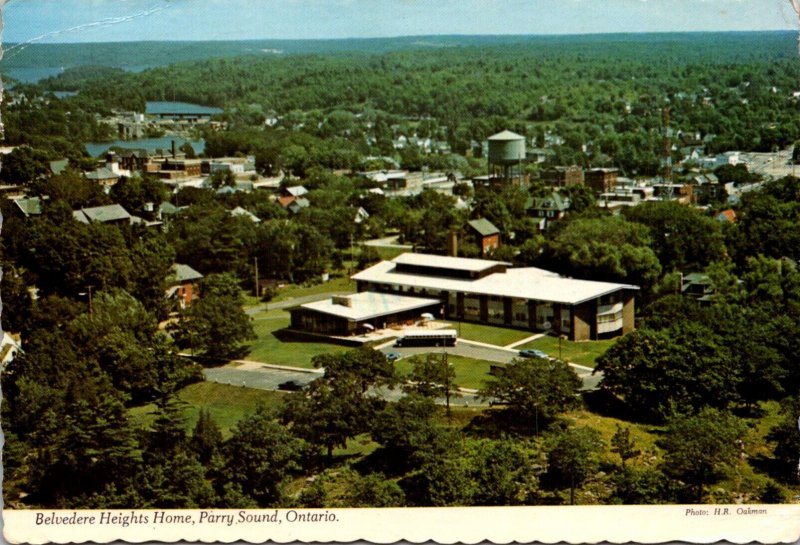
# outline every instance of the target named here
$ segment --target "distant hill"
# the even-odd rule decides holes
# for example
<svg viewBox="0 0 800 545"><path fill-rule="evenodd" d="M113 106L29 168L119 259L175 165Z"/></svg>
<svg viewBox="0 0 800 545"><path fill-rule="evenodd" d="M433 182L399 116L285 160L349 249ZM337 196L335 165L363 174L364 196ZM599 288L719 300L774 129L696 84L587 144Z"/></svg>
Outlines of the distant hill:
<svg viewBox="0 0 800 545"><path fill-rule="evenodd" d="M547 36L412 36L390 38L323 40L267 40L168 42L164 41L73 44L4 44L5 54L0 64L0 72L13 75L16 70L57 69L88 65L109 67L135 71L187 61L226 57L251 56L276 57L290 55L359 53L364 54L377 54L401 50L514 45L525 45L547 47L568 45L589 50L597 46L646 44L652 46L659 43L667 54L678 54L709 62L740 62L746 60L797 56L795 33L790 31L768 32L603 34Z"/></svg>

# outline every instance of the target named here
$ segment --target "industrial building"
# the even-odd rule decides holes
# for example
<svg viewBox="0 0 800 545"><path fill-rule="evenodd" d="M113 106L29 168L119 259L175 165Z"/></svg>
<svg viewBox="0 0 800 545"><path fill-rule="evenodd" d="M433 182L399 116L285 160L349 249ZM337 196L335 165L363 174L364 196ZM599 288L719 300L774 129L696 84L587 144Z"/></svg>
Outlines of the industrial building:
<svg viewBox="0 0 800 545"><path fill-rule="evenodd" d="M634 330L634 294L639 288L633 285L566 278L552 272L533 267L513 268L506 262L422 254L405 253L389 261L383 261L353 276L359 291L364 294L391 294L406 297L419 297L428 302L436 301L441 310L435 315L446 319L498 325L535 331L551 331L573 340L591 340L617 336Z"/></svg>

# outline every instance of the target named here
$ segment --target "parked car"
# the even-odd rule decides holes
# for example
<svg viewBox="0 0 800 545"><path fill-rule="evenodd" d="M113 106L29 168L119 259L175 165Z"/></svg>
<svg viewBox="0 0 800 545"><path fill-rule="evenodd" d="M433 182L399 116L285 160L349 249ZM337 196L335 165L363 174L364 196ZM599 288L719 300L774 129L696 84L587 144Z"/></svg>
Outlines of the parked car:
<svg viewBox="0 0 800 545"><path fill-rule="evenodd" d="M290 380L279 384L278 389L286 391L296 391L304 389L304 385L294 380Z"/></svg>
<svg viewBox="0 0 800 545"><path fill-rule="evenodd" d="M390 362L392 362L396 361L401 358L401 354L398 352L393 352L395 351L391 352L387 352L385 355L386 359Z"/></svg>
<svg viewBox="0 0 800 545"><path fill-rule="evenodd" d="M542 351L537 349L525 349L520 351L519 352L519 356L527 358L538 358L549 359L549 355Z"/></svg>

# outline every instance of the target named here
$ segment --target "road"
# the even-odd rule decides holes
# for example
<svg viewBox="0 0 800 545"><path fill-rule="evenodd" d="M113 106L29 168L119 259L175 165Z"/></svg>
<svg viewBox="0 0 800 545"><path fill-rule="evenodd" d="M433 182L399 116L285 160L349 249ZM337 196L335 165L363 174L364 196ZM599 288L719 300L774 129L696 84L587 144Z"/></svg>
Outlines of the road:
<svg viewBox="0 0 800 545"><path fill-rule="evenodd" d="M512 359L518 356L518 351L499 347L469 343L461 339L455 346L447 348L447 353L460 356L500 363L510 363ZM568 363L583 381L582 390L591 390L596 389L602 377L602 373L592 374L592 369L587 367ZM384 353L393 352L400 353L404 357L432 352L430 347L398 347L388 346L381 349Z"/></svg>
<svg viewBox="0 0 800 545"><path fill-rule="evenodd" d="M265 390L281 390L280 386L290 383L297 387L306 386L323 375L320 370L307 370L278 367L250 361L243 360L228 366L204 369L205 380L218 383ZM473 391L463 391L459 397L451 397L451 405L476 405L484 404ZM396 401L403 396L402 390L398 387L394 389L382 388L373 389L372 392L389 401ZM437 399L438 404L445 404L445 399ZM282 390L289 390L285 386Z"/></svg>

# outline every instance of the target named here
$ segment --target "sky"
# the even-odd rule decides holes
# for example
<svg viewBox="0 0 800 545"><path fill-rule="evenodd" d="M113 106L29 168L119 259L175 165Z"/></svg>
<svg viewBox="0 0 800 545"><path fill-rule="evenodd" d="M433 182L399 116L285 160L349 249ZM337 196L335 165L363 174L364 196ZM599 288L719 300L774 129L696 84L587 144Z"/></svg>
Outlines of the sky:
<svg viewBox="0 0 800 545"><path fill-rule="evenodd" d="M581 33L763 30L800 29L791 0L6 0L3 9L2 41L48 43L165 40L311 39L450 34L570 34Z"/></svg>

